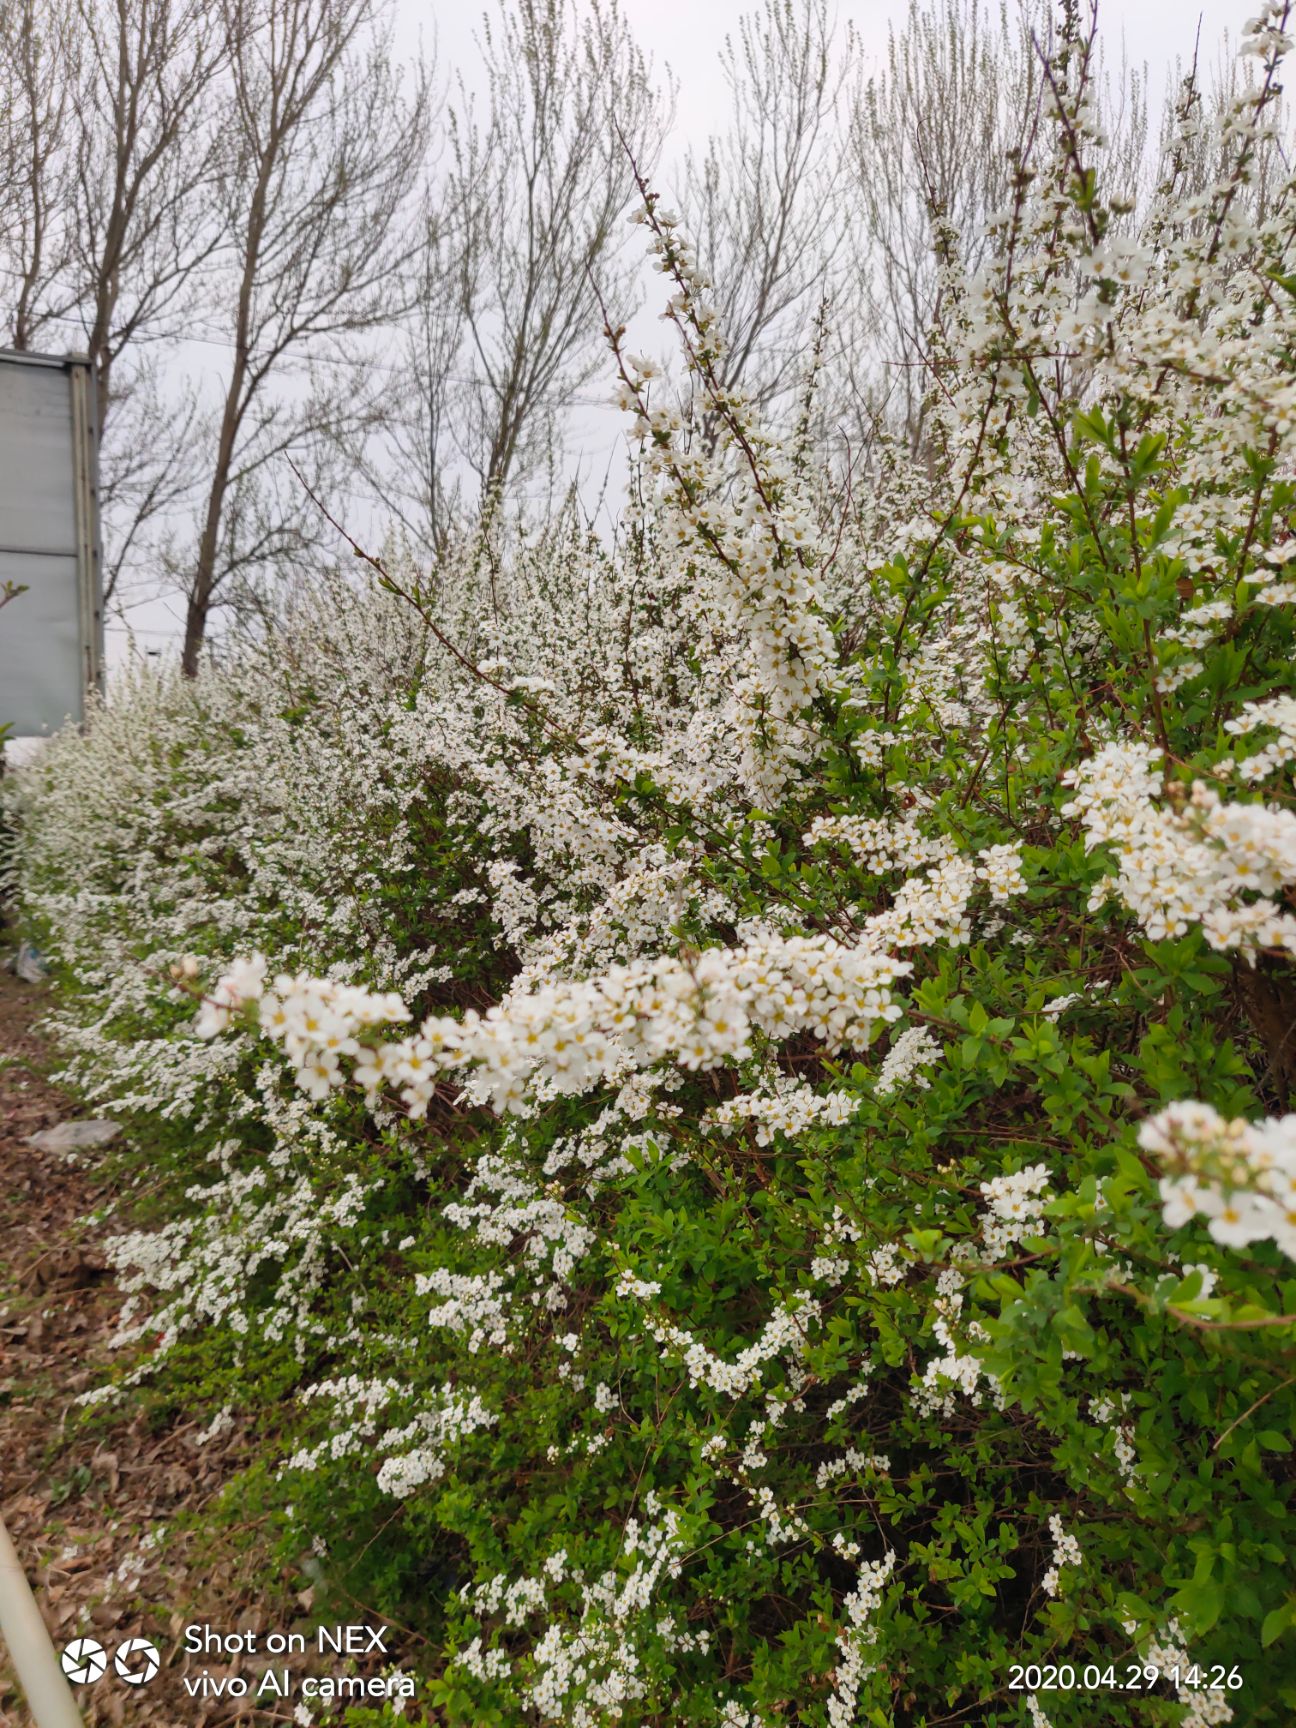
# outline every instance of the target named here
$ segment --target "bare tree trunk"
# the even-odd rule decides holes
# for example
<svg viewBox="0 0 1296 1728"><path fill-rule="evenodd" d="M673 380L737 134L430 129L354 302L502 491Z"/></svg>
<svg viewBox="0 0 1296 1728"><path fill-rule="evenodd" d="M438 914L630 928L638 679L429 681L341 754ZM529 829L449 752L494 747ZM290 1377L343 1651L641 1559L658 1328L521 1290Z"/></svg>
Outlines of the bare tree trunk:
<svg viewBox="0 0 1296 1728"><path fill-rule="evenodd" d="M190 587L186 599L185 630L181 661L184 675L191 678L197 674L201 648L206 634L212 601L218 582L217 563L222 521L243 413L248 377L252 299L265 231L265 212L269 165L263 163L251 201L243 250L243 264L237 308L233 366L226 387L216 451Z"/></svg>
<svg viewBox="0 0 1296 1728"><path fill-rule="evenodd" d="M197 675L201 648L206 635L213 596L217 585L217 562L222 519L238 435L238 401L243 389L237 367L225 400L212 480L209 488L190 589L186 601L185 629L181 663L184 674L191 678Z"/></svg>

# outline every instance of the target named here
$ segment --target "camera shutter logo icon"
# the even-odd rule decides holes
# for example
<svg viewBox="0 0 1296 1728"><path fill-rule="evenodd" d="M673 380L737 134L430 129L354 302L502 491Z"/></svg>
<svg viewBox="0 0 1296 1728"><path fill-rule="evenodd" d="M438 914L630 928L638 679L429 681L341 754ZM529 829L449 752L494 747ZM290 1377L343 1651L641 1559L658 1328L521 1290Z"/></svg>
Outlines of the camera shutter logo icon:
<svg viewBox="0 0 1296 1728"><path fill-rule="evenodd" d="M137 1637L127 1641L118 1648L114 1658L115 1671L125 1683L134 1686L142 1685L152 1680L159 1670L160 1658L157 1648L147 1639Z"/></svg>
<svg viewBox="0 0 1296 1728"><path fill-rule="evenodd" d="M104 1647L93 1638L83 1638L72 1641L62 1652L60 1662L64 1673L73 1684L86 1685L95 1682L104 1674L107 1664L107 1657Z"/></svg>

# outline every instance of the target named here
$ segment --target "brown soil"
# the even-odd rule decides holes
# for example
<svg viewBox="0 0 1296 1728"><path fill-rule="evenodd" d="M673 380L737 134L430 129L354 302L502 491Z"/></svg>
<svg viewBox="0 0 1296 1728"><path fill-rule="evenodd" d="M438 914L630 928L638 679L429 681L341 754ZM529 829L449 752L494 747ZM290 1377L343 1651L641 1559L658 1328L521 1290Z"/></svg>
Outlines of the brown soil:
<svg viewBox="0 0 1296 1728"><path fill-rule="evenodd" d="M26 1138L43 1127L88 1114L48 1081L52 1053L34 1026L47 1005L47 992L0 971L0 1508L57 1648L76 1637L94 1637L112 1654L126 1638L145 1637L158 1647L163 1665L154 1683L131 1688L109 1673L93 1685L74 1689L88 1728L127 1722L189 1728L213 1721L292 1722L297 1695L279 1703L253 1694L269 1657L194 1656L184 1649L184 1627L204 1621L223 1632L313 1627L310 1590L299 1593L257 1547L256 1529L210 1516L216 1499L249 1452L248 1437L236 1428L205 1444L196 1443L207 1420L176 1420L162 1429L137 1399L97 1408L90 1420L76 1397L105 1380L107 1367L121 1357L109 1347L121 1303L101 1243L119 1225L99 1226L88 1215L111 1201L126 1201L104 1174L104 1154L83 1154L74 1162L34 1151ZM0 1726L31 1721L0 1643ZM248 1699L194 1696L185 1689L206 1671L215 1679L239 1673L249 1681ZM298 1673L339 1668L300 1657L291 1661Z"/></svg>

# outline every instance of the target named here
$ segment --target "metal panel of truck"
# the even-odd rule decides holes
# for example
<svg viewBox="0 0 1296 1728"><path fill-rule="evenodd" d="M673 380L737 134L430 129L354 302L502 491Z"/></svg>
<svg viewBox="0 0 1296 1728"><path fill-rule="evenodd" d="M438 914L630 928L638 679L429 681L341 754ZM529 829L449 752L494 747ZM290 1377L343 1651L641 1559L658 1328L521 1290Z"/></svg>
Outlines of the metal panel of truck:
<svg viewBox="0 0 1296 1728"><path fill-rule="evenodd" d="M0 594L7 580L24 590L0 608L0 721L20 737L54 730L67 719L82 720L87 691L101 680L102 616L98 530L95 389L88 365L81 361L0 351Z"/></svg>

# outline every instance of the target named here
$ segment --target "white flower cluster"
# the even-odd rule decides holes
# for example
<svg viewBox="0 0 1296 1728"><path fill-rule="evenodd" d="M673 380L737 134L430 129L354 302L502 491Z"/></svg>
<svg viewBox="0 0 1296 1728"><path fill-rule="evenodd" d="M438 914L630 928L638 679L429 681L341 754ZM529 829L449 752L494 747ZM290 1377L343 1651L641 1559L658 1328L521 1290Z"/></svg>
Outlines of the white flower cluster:
<svg viewBox="0 0 1296 1728"><path fill-rule="evenodd" d="M312 1096L322 1096L351 1077L373 1096L386 1084L398 1089L412 1117L425 1114L441 1076L470 1066L477 1070L474 1091L499 1111L524 1107L533 1097L587 1091L634 1068L670 1059L686 1070L707 1069L750 1054L755 1029L778 1041L809 1031L831 1051L867 1047L878 1024L900 1017L889 987L912 967L871 947L848 947L827 936L768 938L740 949L707 949L690 962L669 957L617 967L598 978L514 992L484 1015L427 1018L412 1037L379 1046L360 1040L381 1022L410 1018L401 999L309 977L279 977L272 992L264 991L265 962L259 957L238 963L220 979L199 1017L196 1031L207 1037L225 1028L235 1007L255 1002L261 1028L282 1044L295 1065L298 1084Z"/></svg>
<svg viewBox="0 0 1296 1728"><path fill-rule="evenodd" d="M1296 814L1265 804L1226 804L1199 780L1176 809L1153 802L1162 789L1156 770L1161 754L1143 745L1113 742L1065 778L1077 791L1062 813L1083 820L1087 849L1106 844L1118 853L1117 871L1096 887L1090 904L1097 907L1113 892L1132 911L1151 940L1173 939L1197 924L1213 948L1253 956L1259 948L1280 948L1296 955L1296 916L1282 908L1275 897L1296 881Z"/></svg>
<svg viewBox="0 0 1296 1728"><path fill-rule="evenodd" d="M1060 1572L1065 1565L1079 1566L1082 1559L1082 1552L1078 1541L1074 1535L1066 1532L1059 1516L1055 1514L1049 1518L1049 1528L1053 1543L1052 1563L1042 1580L1042 1587L1048 1596L1057 1597L1061 1594Z"/></svg>
<svg viewBox="0 0 1296 1728"><path fill-rule="evenodd" d="M311 1114L306 1098L296 1095L288 1105L269 1095L264 1110L278 1142L272 1155L247 1169L228 1167L218 1181L191 1189L189 1199L209 1209L206 1218L180 1217L153 1231L128 1231L110 1241L109 1253L127 1297L112 1344L119 1348L151 1337L159 1354L171 1348L183 1332L220 1323L243 1335L249 1329L249 1286L268 1269L275 1275L276 1301L261 1323L268 1339L289 1340L300 1357L320 1328L313 1311L318 1290L328 1275L338 1234L353 1227L365 1210L371 1186L343 1165L344 1144ZM235 1141L218 1148L223 1162L241 1150ZM151 1304L136 1316L147 1291Z"/></svg>
<svg viewBox="0 0 1296 1728"><path fill-rule="evenodd" d="M756 1516L764 1529L766 1546L773 1549L810 1538L812 1533L809 1524L792 1508L780 1504L773 1490L766 1484L745 1484L752 1499ZM755 1547L749 1540L749 1552Z"/></svg>
<svg viewBox="0 0 1296 1728"><path fill-rule="evenodd" d="M1171 1104L1141 1125L1139 1143L1169 1168L1159 1183L1165 1223L1179 1229L1196 1216L1205 1216L1209 1233L1215 1241L1236 1248L1271 1239L1286 1255L1296 1260L1296 1113L1257 1122L1222 1117L1213 1107L1192 1100Z"/></svg>
<svg viewBox="0 0 1296 1728"><path fill-rule="evenodd" d="M819 817L804 834L805 844L844 844L863 867L875 875L904 869L910 872L886 910L868 917L864 927L868 938L879 945L897 949L946 942L956 946L971 939L968 906L979 883L987 886L992 903L1002 904L1027 890L1019 851L1010 845L994 845L976 853L977 862L961 854L949 836L927 837L913 820L896 821L848 816Z"/></svg>
<svg viewBox="0 0 1296 1728"><path fill-rule="evenodd" d="M1020 856L1010 847L993 847L978 855L983 861L979 866L963 855L953 855L934 865L926 874L907 878L897 891L889 908L870 917L865 927L871 939L888 947L901 948L945 943L957 947L971 940L972 929L968 909L979 880L987 884L994 902L1025 891L1026 885L1020 874Z"/></svg>
<svg viewBox="0 0 1296 1728"><path fill-rule="evenodd" d="M977 880L987 883L992 901L1001 903L1027 891L1027 885L1022 874L1022 860L1018 849L1008 845L994 845L978 852L980 862L975 872Z"/></svg>
<svg viewBox="0 0 1296 1728"><path fill-rule="evenodd" d="M861 1227L846 1216L840 1205L835 1205L832 1217L822 1235L819 1251L811 1261L810 1272L812 1280L839 1283L849 1274L853 1262L847 1245L858 1242L863 1234Z"/></svg>
<svg viewBox="0 0 1296 1728"><path fill-rule="evenodd" d="M498 1419L476 1394L466 1395L459 1389L444 1388L440 1396L405 1425L383 1429L378 1414L406 1394L397 1381L365 1381L353 1374L318 1383L303 1394L306 1399L326 1398L333 1403L342 1419L325 1441L292 1454L284 1468L289 1471L315 1471L323 1462L363 1453L381 1455L376 1483L382 1491L401 1499L445 1473L447 1451L467 1434L493 1426Z"/></svg>
<svg viewBox="0 0 1296 1728"><path fill-rule="evenodd" d="M706 1386L725 1397L740 1398L759 1384L764 1363L784 1356L795 1366L805 1346L807 1332L820 1321L820 1303L805 1295L796 1304L777 1307L755 1341L729 1361L709 1349L684 1329L650 1314L648 1329L657 1342L682 1362L692 1386Z"/></svg>
<svg viewBox="0 0 1296 1728"><path fill-rule="evenodd" d="M921 1072L922 1068L940 1061L943 1055L943 1047L927 1027L908 1027L894 1038L874 1082L875 1095L887 1097L911 1081L918 1090L930 1089L930 1080Z"/></svg>
<svg viewBox="0 0 1296 1728"><path fill-rule="evenodd" d="M847 1390L843 1396L835 1400L828 1408L825 1414L826 1420L830 1423L868 1395L869 1386L868 1382L874 1366L866 1361L860 1368L861 1379Z"/></svg>
<svg viewBox="0 0 1296 1728"><path fill-rule="evenodd" d="M704 1121L731 1131L746 1120L755 1123L755 1140L760 1147L771 1144L776 1132L793 1138L812 1127L840 1126L858 1111L860 1099L841 1092L820 1093L807 1083L784 1077L774 1082L771 1089L741 1094L708 1111Z"/></svg>
<svg viewBox="0 0 1296 1728"><path fill-rule="evenodd" d="M579 1594L579 1607L570 1625L556 1613L529 1653L530 1676L524 1688L525 1703L543 1720L560 1721L571 1728L598 1728L621 1717L646 1691L634 1631L649 1615L663 1582L680 1575L683 1543L678 1513L662 1506L652 1490L643 1499L647 1523L636 1517L627 1518L621 1545L622 1568L610 1568L592 1579L569 1566L565 1549L550 1556L540 1574L509 1580L502 1574L465 1592L465 1601L480 1615L501 1615L506 1628L521 1628L529 1616L547 1607L551 1593L561 1584ZM455 1656L471 1673L506 1673L508 1662L501 1652L484 1651L479 1636ZM695 1635L676 1631L673 1641L683 1649L707 1647ZM660 1634L661 1614L651 1628Z"/></svg>
<svg viewBox="0 0 1296 1728"><path fill-rule="evenodd" d="M419 1295L434 1294L443 1299L427 1311L426 1320L430 1328L442 1327L464 1335L469 1354L476 1354L485 1346L502 1351L509 1349L507 1317L509 1306L507 1284L504 1274L494 1271L477 1274L457 1274L444 1267L418 1276L414 1283Z"/></svg>
<svg viewBox="0 0 1296 1728"><path fill-rule="evenodd" d="M999 1260L1013 1246L1033 1234L1039 1234L1043 1227L1043 1211L1051 1196L1048 1192L1050 1173L1046 1165L1037 1164L993 1178L979 1186L987 1201L987 1211L982 1224L982 1234L987 1257Z"/></svg>
<svg viewBox="0 0 1296 1728"><path fill-rule="evenodd" d="M1296 760L1296 695L1281 695L1262 702L1247 702L1237 716L1225 723L1225 730L1236 737L1248 737L1258 731L1271 730L1278 735L1255 753L1233 765L1226 762L1219 765L1220 773L1230 768L1243 780L1254 782L1269 778Z"/></svg>
<svg viewBox="0 0 1296 1728"><path fill-rule="evenodd" d="M894 1568L896 1554L889 1550L881 1561L860 1566L855 1587L845 1598L842 1605L848 1625L838 1634L837 1643L840 1658L834 1677L834 1689L827 1702L827 1718L830 1728L853 1728L859 1719L858 1701L861 1684L871 1669L867 1654L877 1638L872 1622L882 1602L883 1589Z"/></svg>
<svg viewBox="0 0 1296 1728"><path fill-rule="evenodd" d="M862 1452L855 1447L848 1447L842 1455L826 1460L817 1467L815 1475L815 1487L820 1493L831 1483L849 1474L856 1475L878 1473L887 1474L890 1470L890 1460L888 1455Z"/></svg>
<svg viewBox="0 0 1296 1728"><path fill-rule="evenodd" d="M514 1156L511 1136L503 1153L483 1152L474 1165L472 1178L459 1197L445 1203L442 1217L484 1247L504 1248L522 1242L522 1253L511 1258L515 1277L525 1273L532 1280L531 1303L552 1311L566 1306L564 1285L597 1238L588 1218L581 1217L564 1201L561 1184L542 1184L521 1157ZM604 1163L592 1159L585 1167L585 1191L591 1195L619 1164L620 1151L610 1150L596 1134L586 1138L604 1153ZM475 1306L486 1294L479 1286L474 1301ZM553 1155L562 1156L562 1142ZM483 1305L480 1319L489 1311Z"/></svg>
<svg viewBox="0 0 1296 1728"><path fill-rule="evenodd" d="M1267 59L1289 53L1294 42L1286 27L1290 21L1291 9L1286 0L1267 0L1257 14L1246 20L1242 30L1243 41L1238 51L1240 57L1253 57Z"/></svg>
<svg viewBox="0 0 1296 1728"><path fill-rule="evenodd" d="M999 1396L998 1384L977 1354L961 1349L956 1329L961 1319L964 1302L962 1274L956 1268L947 1268L939 1275L932 1313L932 1332L946 1353L929 1361L913 1394L915 1406L921 1411L949 1416L954 1413L956 1393L960 1392L976 1404L982 1402L981 1382L986 1381L997 1403ZM987 1335L978 1321L966 1322L967 1342L984 1342Z"/></svg>
<svg viewBox="0 0 1296 1728"><path fill-rule="evenodd" d="M506 1652L495 1649L484 1649L479 1635L457 1651L454 1658L455 1665L462 1667L477 1680L488 1683L506 1678L511 1671L511 1663Z"/></svg>
<svg viewBox="0 0 1296 1728"><path fill-rule="evenodd" d="M805 845L832 844L845 845L860 866L877 875L897 871L915 871L946 860L955 855L956 847L949 836L927 836L912 818L897 820L845 814L817 818L803 836Z"/></svg>
<svg viewBox="0 0 1296 1728"><path fill-rule="evenodd" d="M1090 1412L1095 1422L1110 1433L1116 1462L1122 1476L1127 1483L1132 1483L1138 1475L1137 1455L1132 1424L1124 1419L1129 1399L1128 1393L1122 1393L1118 1399L1102 1396L1091 1398Z"/></svg>
<svg viewBox="0 0 1296 1728"><path fill-rule="evenodd" d="M657 481L674 510L666 530L704 582L719 617L745 643L746 655L728 659L725 669L736 699L733 717L746 735L749 785L775 794L805 749L797 733L797 715L836 678L837 646L823 614L814 572L822 556L811 510L791 463L755 421L742 395L719 384L715 369L722 347L714 312L704 297L708 285L675 218L650 197L635 219L649 227L658 269L676 284L666 313L680 332L685 362L709 402L724 448L737 453L737 472L722 469L688 433L679 409L650 401L655 364L617 351L621 382L616 404L635 415L631 436L641 444L643 469Z"/></svg>
<svg viewBox="0 0 1296 1728"><path fill-rule="evenodd" d="M907 1268L895 1244L887 1242L872 1250L866 1255L864 1263L866 1273L874 1285L884 1287L895 1285L905 1277Z"/></svg>
<svg viewBox="0 0 1296 1728"><path fill-rule="evenodd" d="M1149 1643L1143 1660L1165 1673L1177 1670L1182 1677L1178 1689L1178 1702L1187 1707L1180 1721L1180 1728L1223 1728L1235 1718L1224 1688L1195 1686L1191 1683L1193 1664L1185 1637L1177 1619L1171 1618L1163 1631Z"/></svg>

